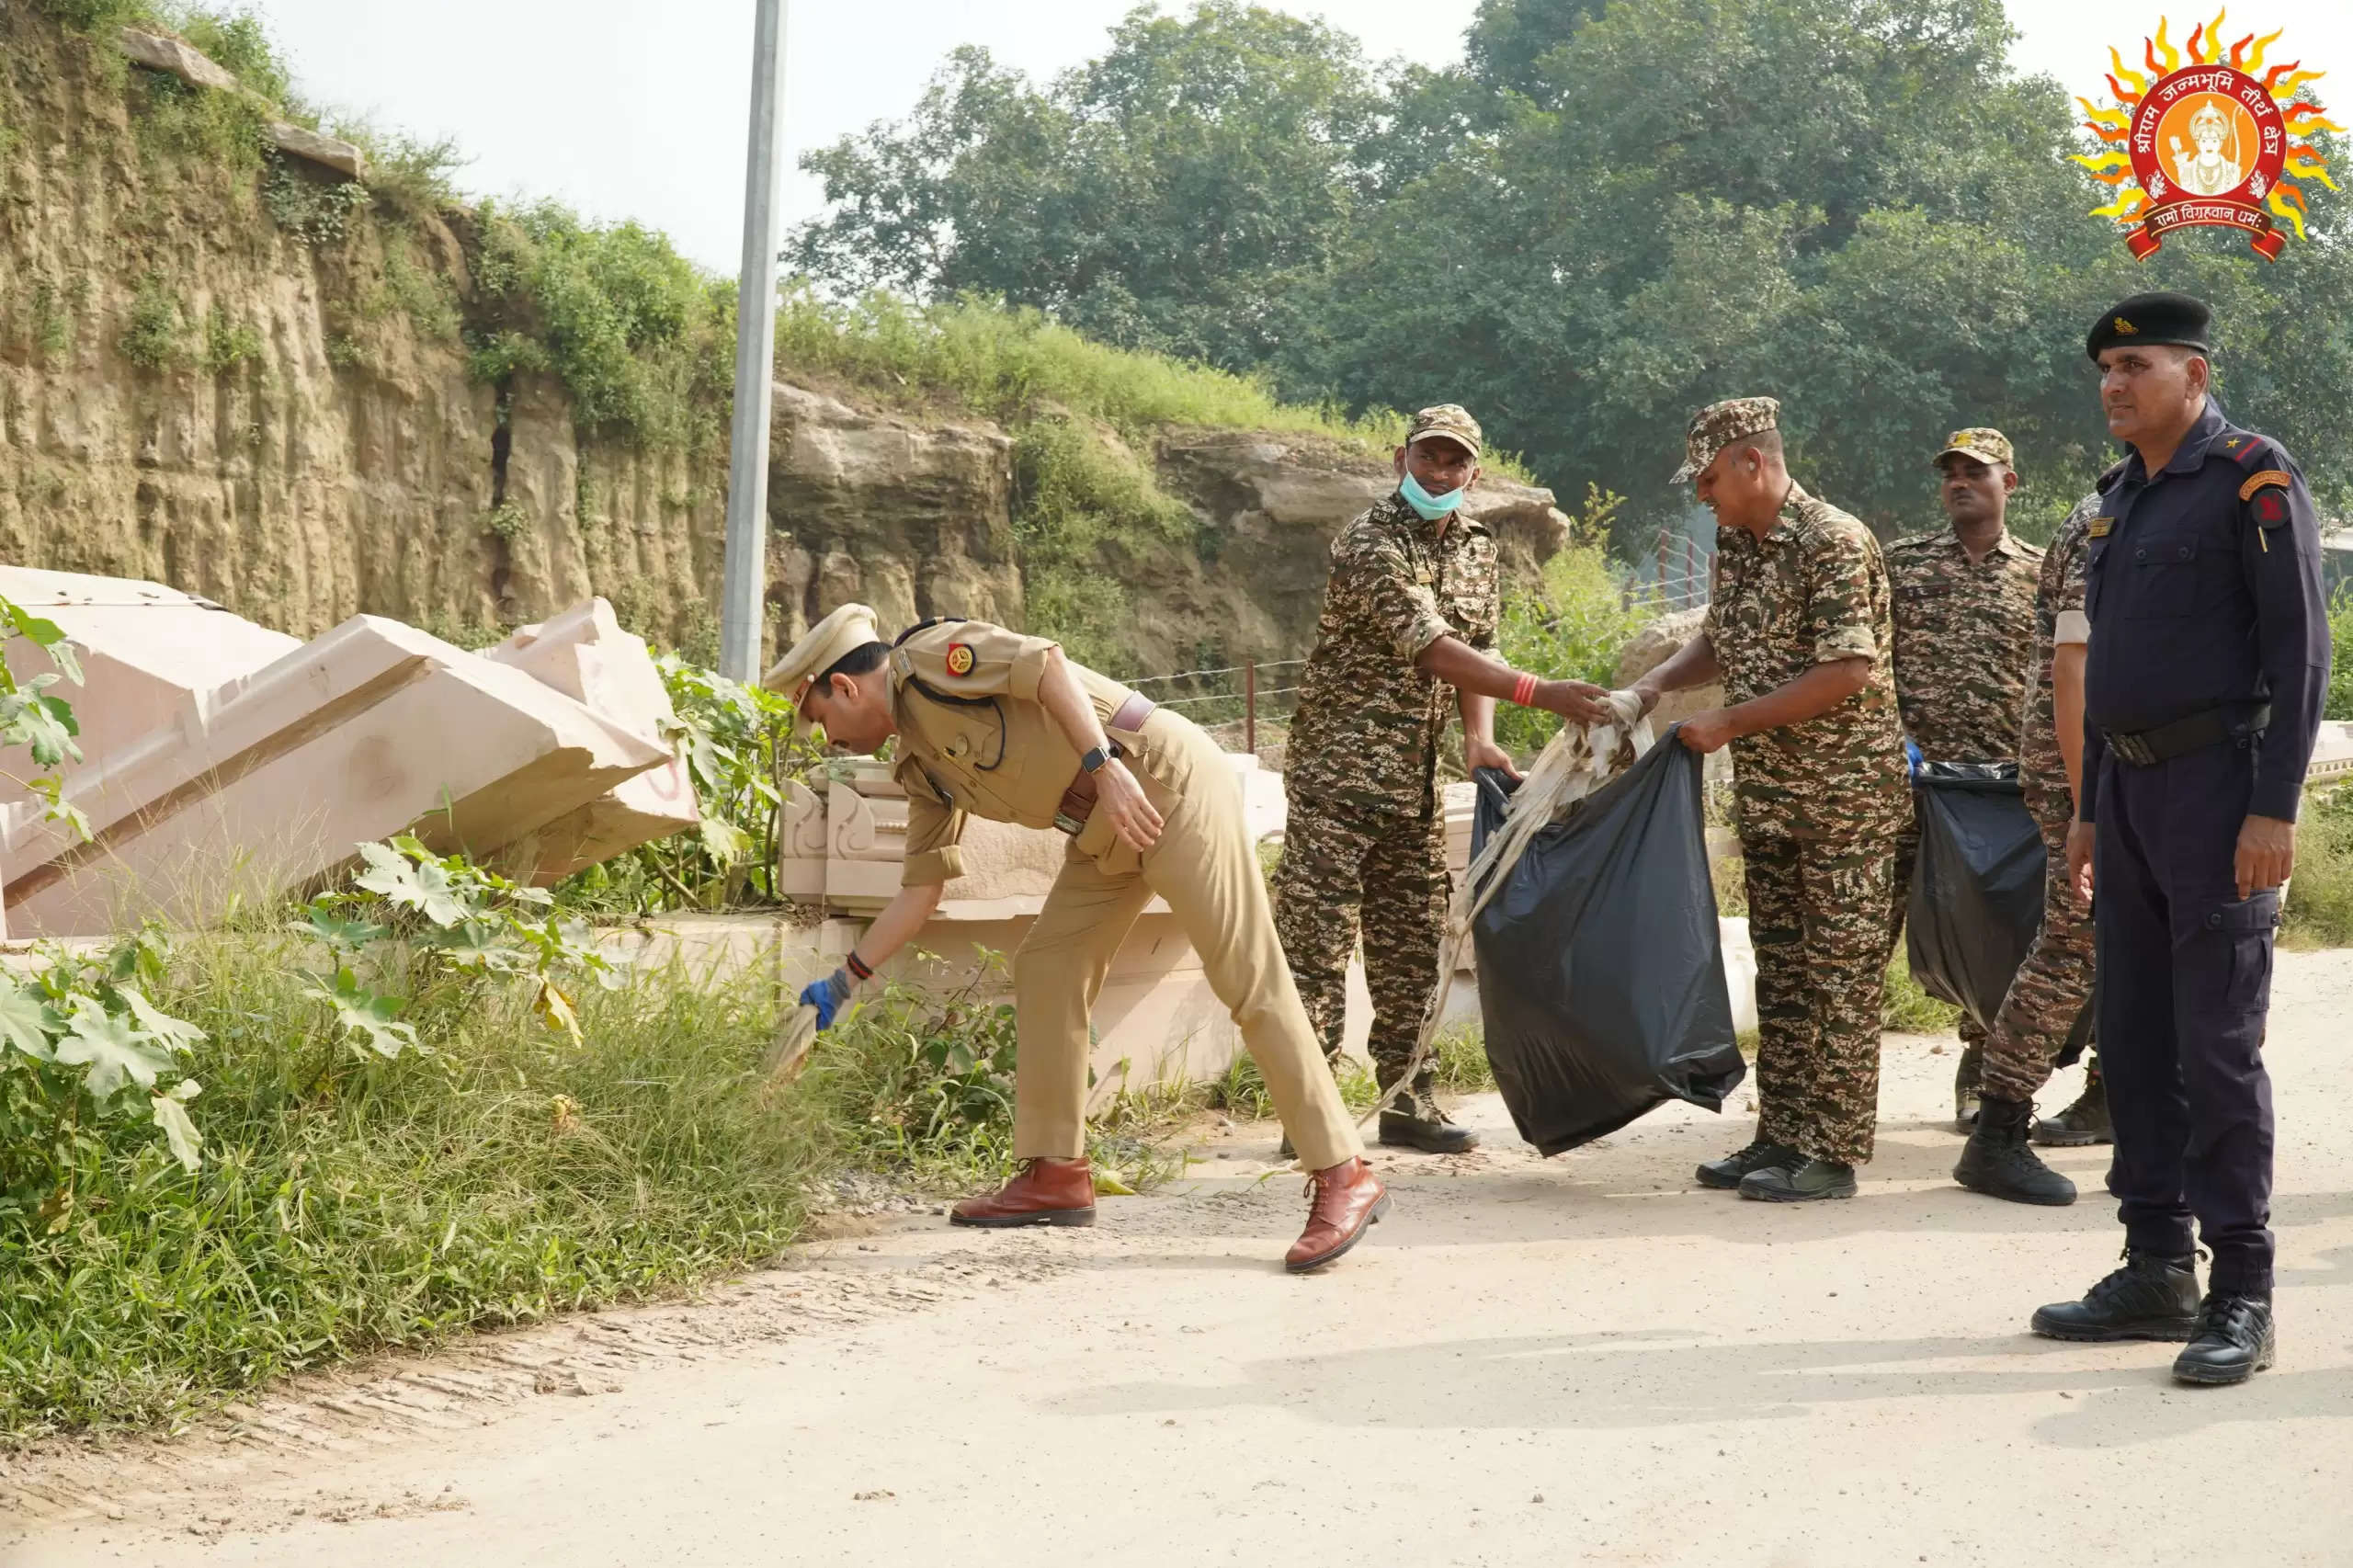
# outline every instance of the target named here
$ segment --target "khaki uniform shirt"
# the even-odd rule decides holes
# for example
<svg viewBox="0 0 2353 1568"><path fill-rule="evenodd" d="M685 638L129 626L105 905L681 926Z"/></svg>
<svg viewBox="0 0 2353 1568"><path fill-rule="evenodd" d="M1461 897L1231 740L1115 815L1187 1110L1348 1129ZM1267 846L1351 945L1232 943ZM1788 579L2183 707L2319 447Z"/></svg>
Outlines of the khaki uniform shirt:
<svg viewBox="0 0 2353 1568"><path fill-rule="evenodd" d="M1080 771L1080 756L1037 698L1053 643L981 621L945 622L907 635L891 652L888 665L892 708L899 729L892 774L909 800L904 886L932 885L963 875L959 842L967 815L1051 829L1064 792ZM1068 665L1112 738L1133 747L1137 735L1108 729L1107 721L1132 694L1123 686L1074 664Z"/></svg>
<svg viewBox="0 0 2353 1568"><path fill-rule="evenodd" d="M1439 638L1451 635L1478 650L1493 648L1499 616L1500 560L1489 528L1459 511L1438 522L1427 522L1394 493L1347 524L1332 544L1330 578L1314 649L1307 662L1287 750L1286 786L1292 809L1335 808L1422 816L1433 810L1435 771L1453 688L1415 666L1415 660Z"/></svg>
<svg viewBox="0 0 2353 1568"><path fill-rule="evenodd" d="M1892 667L1893 630L1888 577L1878 543L1865 524L1793 485L1774 526L1761 541L1744 528L1719 528L1715 590L1702 626L1721 667L1729 704L1746 703L1796 679L1818 664L1859 656L1872 661L1866 687L1821 716L1733 742L1742 835L1751 837L1826 838L1892 834L1910 814L1909 785Z"/></svg>
<svg viewBox="0 0 2353 1568"><path fill-rule="evenodd" d="M1895 629L1894 669L1904 729L1928 761L1999 762L2013 757L2033 645L2036 590L2045 552L2004 532L1983 559L1972 563L1955 533L1948 528L1894 542L1886 551Z"/></svg>
<svg viewBox="0 0 2353 1568"><path fill-rule="evenodd" d="M2035 604L2035 622L2029 682L2021 707L2018 743L2021 784L2030 808L2040 821L2072 818L2075 808L2055 727L2054 661L2056 646L2088 642L2088 624L2084 612L2089 521L2097 512L2101 496L2095 491L2079 501L2053 538L2044 555Z"/></svg>

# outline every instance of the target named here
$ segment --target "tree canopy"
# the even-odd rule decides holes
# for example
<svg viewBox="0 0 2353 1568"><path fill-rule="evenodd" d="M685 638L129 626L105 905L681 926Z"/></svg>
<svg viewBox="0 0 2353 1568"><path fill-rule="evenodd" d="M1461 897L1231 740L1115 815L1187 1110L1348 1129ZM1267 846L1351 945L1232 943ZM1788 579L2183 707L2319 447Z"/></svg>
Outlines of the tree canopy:
<svg viewBox="0 0 2353 1568"><path fill-rule="evenodd" d="M1590 481L1630 496L1626 525L1643 536L1686 504L1667 484L1690 411L1722 395L1779 395L1797 471L1809 486L1893 534L1936 521L1927 459L1952 427L1992 423L2018 443L2029 524L2053 521L2111 459L2081 339L2102 305L2142 288L2185 288L2216 305L2218 384L2231 415L2287 443L2329 510L2353 510L2353 227L2343 198L2317 201L2310 236L2268 265L2222 231L2184 233L2141 264L2089 210L2107 195L2066 158L2086 144L2060 85L2012 71L2001 0L1483 0L1458 68L1370 62L1345 32L1225 0L1175 17L1142 7L1113 29L1102 56L1040 85L969 49L951 55L912 116L809 154L831 209L795 235L790 260L829 289L980 293L1038 308L1094 336L1267 377L1285 395L1359 409L1463 401L1545 480L1573 494Z"/></svg>

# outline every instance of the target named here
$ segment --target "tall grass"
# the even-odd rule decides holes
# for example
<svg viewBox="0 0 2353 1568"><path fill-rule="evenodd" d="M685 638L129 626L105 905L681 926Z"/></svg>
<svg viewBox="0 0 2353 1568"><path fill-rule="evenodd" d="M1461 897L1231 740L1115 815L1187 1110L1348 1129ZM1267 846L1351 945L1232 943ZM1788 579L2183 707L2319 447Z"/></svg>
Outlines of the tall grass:
<svg viewBox="0 0 2353 1568"><path fill-rule="evenodd" d="M951 399L976 412L1002 419L1024 420L1049 404L1111 425L1131 439L1163 425L1238 426L1315 434L1379 447L1403 439L1403 420L1392 414L1352 421L1331 411L1284 403L1260 380L1095 342L1033 312L966 300L925 305L879 292L851 302L829 301L801 286L784 296L778 320L779 363L836 376L891 396Z"/></svg>
<svg viewBox="0 0 2353 1568"><path fill-rule="evenodd" d="M694 985L674 971L580 998L584 1044L576 1048L527 1017L528 992L492 991L459 1016L417 1022L433 1052L358 1066L332 1040L323 1008L304 997L297 938L254 931L197 939L177 954L157 1001L210 1034L199 1060L206 1163L191 1176L152 1145L106 1163L68 1226L55 1234L0 1233L0 1439L70 1428L169 1422L236 1390L358 1352L654 1292L778 1255L801 1225L804 1183L837 1144L808 1096L767 1094L756 1070L775 1024L773 1001L757 983Z"/></svg>

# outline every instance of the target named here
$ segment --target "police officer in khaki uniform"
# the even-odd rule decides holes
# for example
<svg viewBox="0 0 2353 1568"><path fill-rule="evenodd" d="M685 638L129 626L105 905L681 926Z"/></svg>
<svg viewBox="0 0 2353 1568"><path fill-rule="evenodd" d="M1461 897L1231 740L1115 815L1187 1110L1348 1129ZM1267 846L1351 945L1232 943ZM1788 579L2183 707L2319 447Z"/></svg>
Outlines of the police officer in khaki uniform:
<svg viewBox="0 0 2353 1568"><path fill-rule="evenodd" d="M1192 722L1066 659L1056 643L972 620L926 621L885 645L869 608L850 604L824 618L767 676L765 685L792 697L801 726L822 724L830 742L862 754L896 736L895 775L910 803L903 888L839 970L804 993L824 1028L853 989L918 932L961 867L958 842L967 815L1063 831L1071 839L1064 866L1014 960L1018 1046L1014 1152L1021 1169L1000 1191L957 1205L954 1222L980 1226L1092 1223L1095 1203L1083 1116L1091 1007L1128 930L1155 893L1166 903L1199 954L1209 983L1232 1014L1312 1181L1311 1214L1285 1265L1296 1273L1327 1265L1355 1244L1389 1203L1329 1074L1279 945L1238 784L1226 756Z"/></svg>

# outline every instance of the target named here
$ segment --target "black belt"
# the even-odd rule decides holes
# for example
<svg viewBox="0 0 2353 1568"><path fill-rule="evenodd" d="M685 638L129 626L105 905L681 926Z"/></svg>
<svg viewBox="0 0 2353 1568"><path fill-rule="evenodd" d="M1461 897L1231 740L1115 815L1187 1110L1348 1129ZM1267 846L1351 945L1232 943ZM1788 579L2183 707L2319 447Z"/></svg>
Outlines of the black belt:
<svg viewBox="0 0 2353 1568"><path fill-rule="evenodd" d="M2122 762L2136 767L2150 767L2213 744L2258 733L2268 727L2271 711L2267 702L2233 704L2210 709L2151 729L2135 732L2120 732L2099 727L2109 751Z"/></svg>

